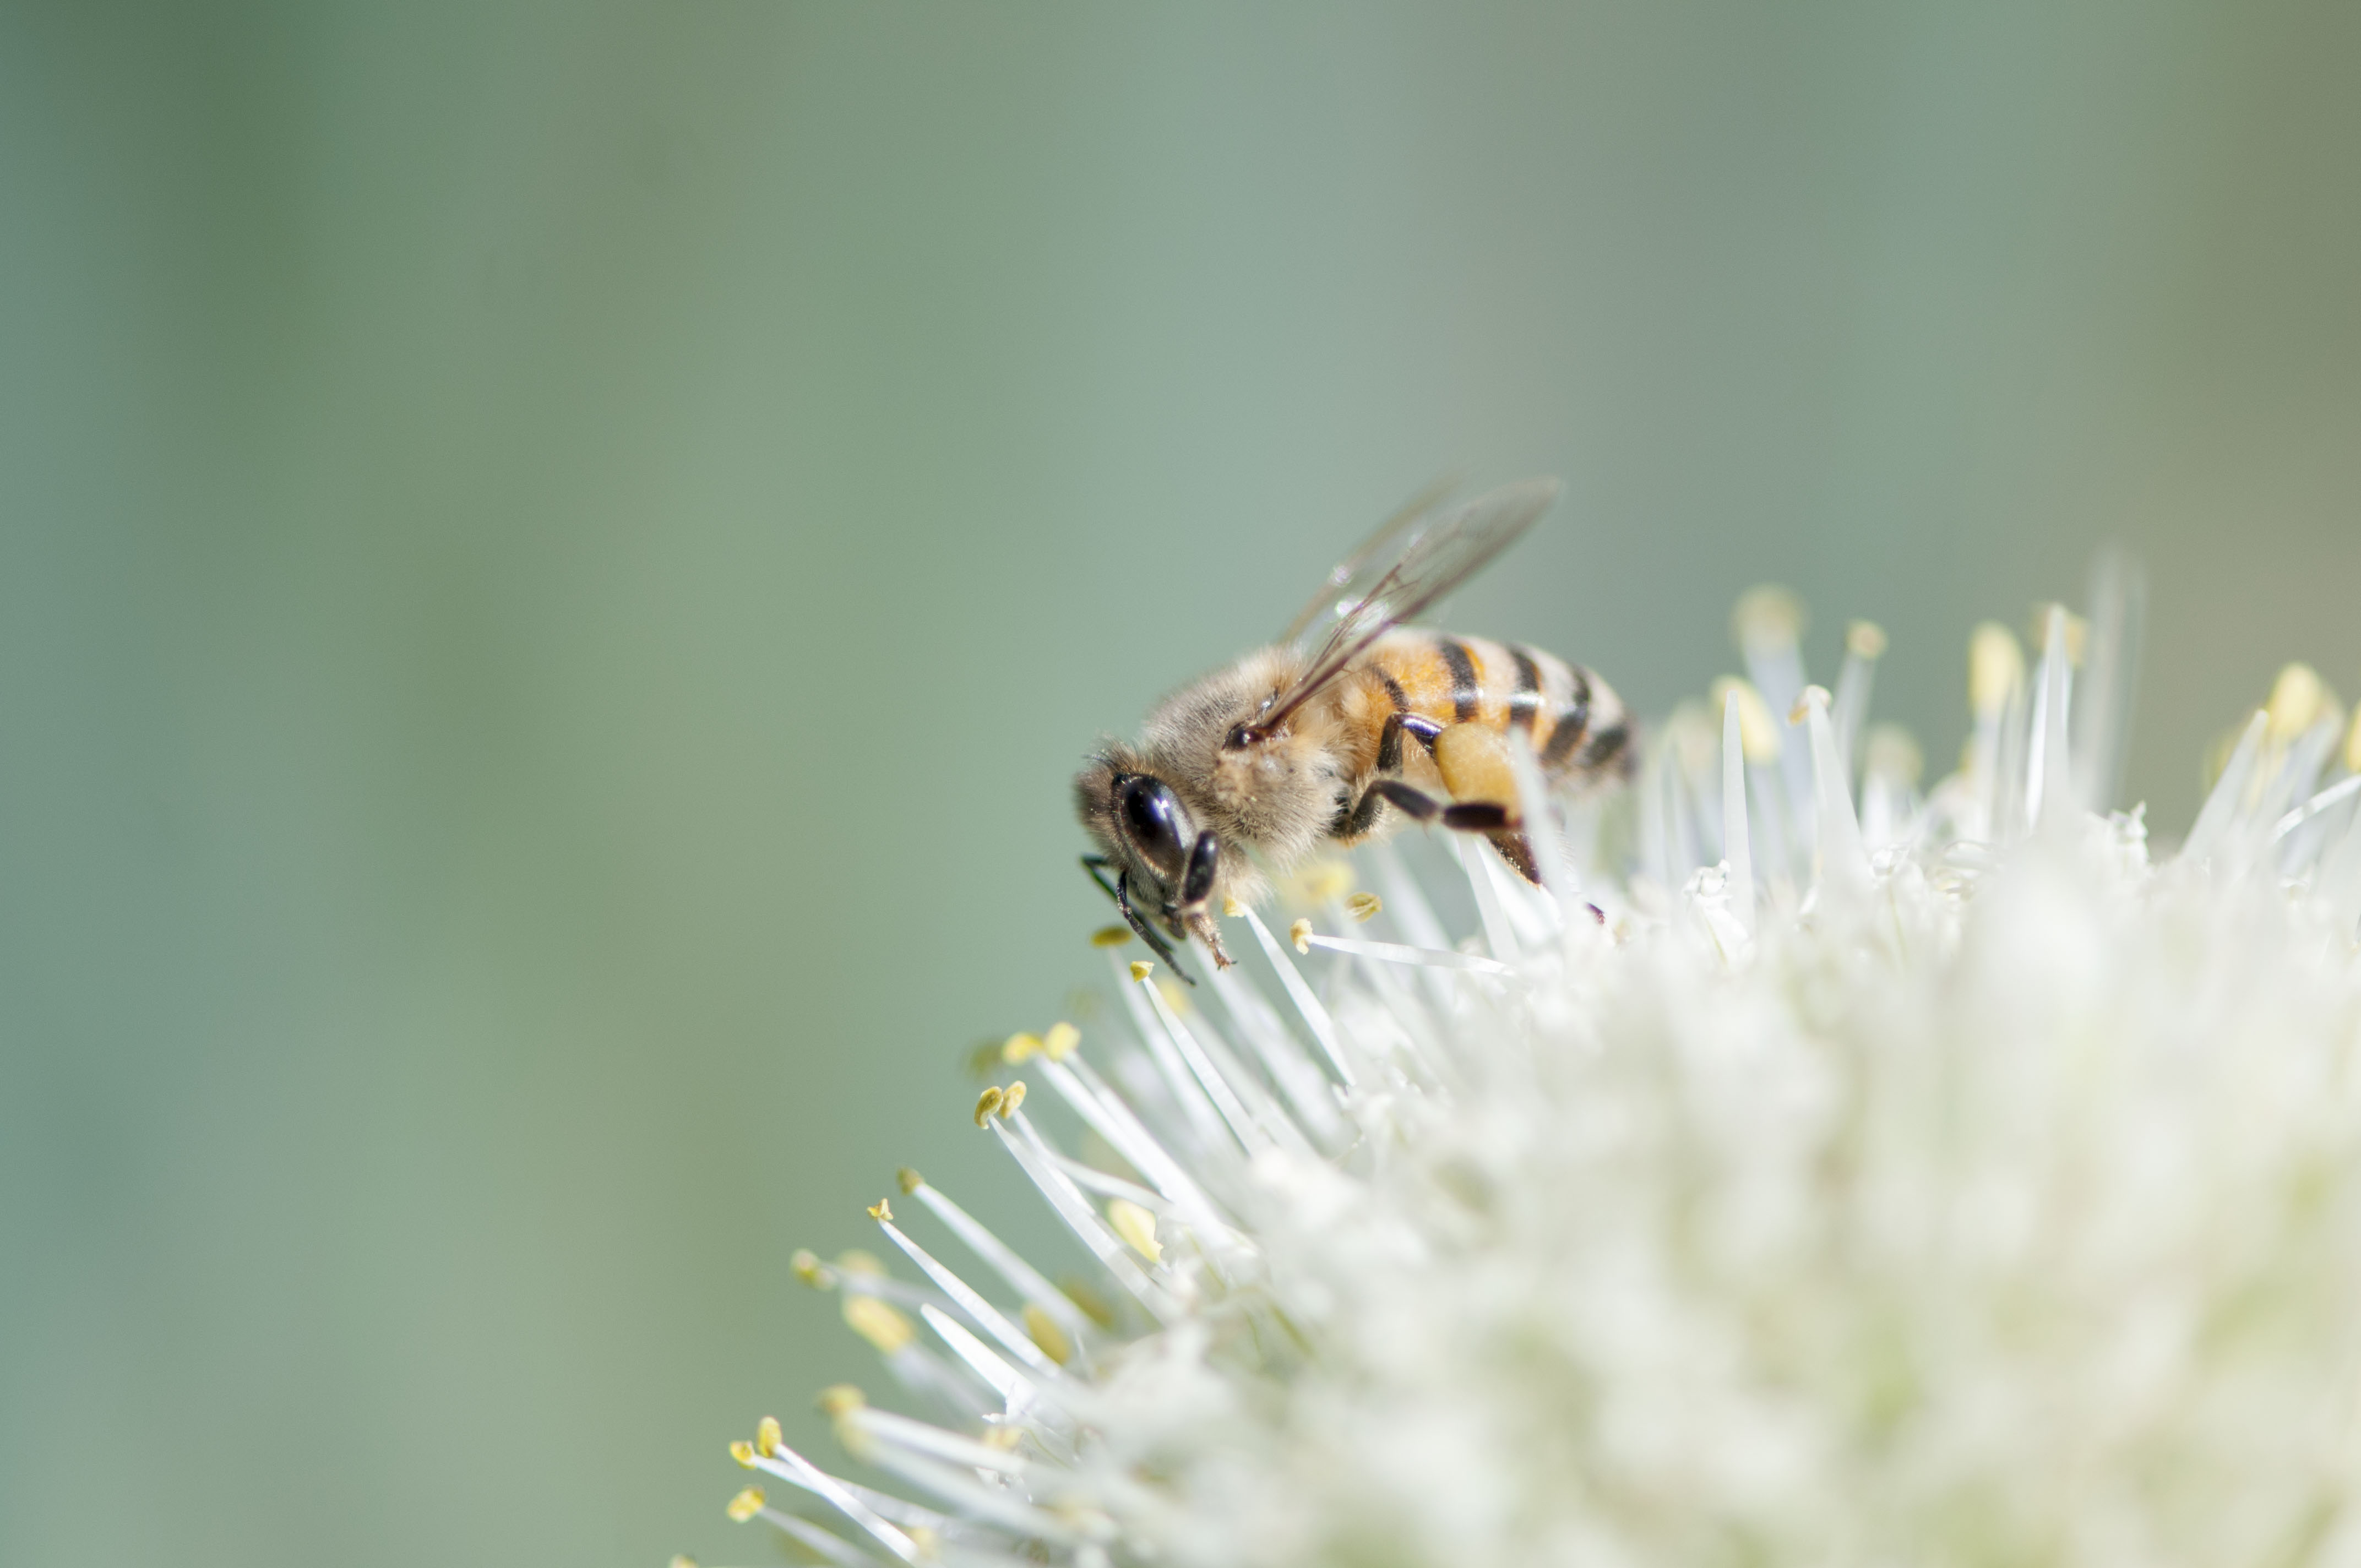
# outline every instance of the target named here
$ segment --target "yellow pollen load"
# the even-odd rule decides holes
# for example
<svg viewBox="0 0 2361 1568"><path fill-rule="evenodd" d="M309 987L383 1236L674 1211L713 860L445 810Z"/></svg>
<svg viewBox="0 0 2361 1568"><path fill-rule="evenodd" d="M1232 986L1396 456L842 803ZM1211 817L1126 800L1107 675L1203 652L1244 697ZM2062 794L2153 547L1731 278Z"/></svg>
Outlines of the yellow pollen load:
<svg viewBox="0 0 2361 1568"><path fill-rule="evenodd" d="M1129 966L1130 978L1136 982L1145 981L1153 970L1155 965L1146 960L1133 960Z"/></svg>
<svg viewBox="0 0 2361 1568"><path fill-rule="evenodd" d="M766 1458L774 1457L784 1446L784 1437L781 1424L776 1418L765 1415L758 1423L754 1445L758 1455Z"/></svg>
<svg viewBox="0 0 2361 1568"><path fill-rule="evenodd" d="M1015 1113L1020 1109L1027 1093L1027 1084L1021 1080L1011 1082L1005 1092L999 1113L1004 1119Z"/></svg>
<svg viewBox="0 0 2361 1568"><path fill-rule="evenodd" d="M1366 923L1383 909L1382 898L1372 893L1363 892L1353 894L1346 902L1346 912L1356 923Z"/></svg>
<svg viewBox="0 0 2361 1568"><path fill-rule="evenodd" d="M2025 674L2025 660L2016 638L2004 625L1988 621L1979 624L1971 635L1969 690L1971 709L1979 718L1997 717L2022 689Z"/></svg>
<svg viewBox="0 0 2361 1568"><path fill-rule="evenodd" d="M1042 1052L1052 1061L1061 1061L1078 1047L1081 1036L1079 1029L1069 1022L1060 1021L1052 1025L1042 1036Z"/></svg>
<svg viewBox="0 0 2361 1568"><path fill-rule="evenodd" d="M1723 712L1733 695L1737 700L1741 750L1746 762L1759 766L1776 762L1784 741L1768 707L1752 683L1739 677L1725 676L1713 683L1712 698L1716 714Z"/></svg>
<svg viewBox="0 0 2361 1568"><path fill-rule="evenodd" d="M815 1254L810 1249L797 1249L791 1255L790 1263L791 1271L799 1281L814 1288L827 1288L830 1283L827 1271Z"/></svg>
<svg viewBox="0 0 2361 1568"><path fill-rule="evenodd" d="M1038 1349L1055 1364L1063 1366L1071 1360L1072 1347L1070 1338L1051 1315L1037 1303L1027 1302L1019 1314L1028 1335Z"/></svg>
<svg viewBox="0 0 2361 1568"><path fill-rule="evenodd" d="M849 1384L837 1384L823 1389L816 1398L816 1406L819 1412L831 1419L839 1418L851 1411L866 1406L865 1393L858 1387Z"/></svg>
<svg viewBox="0 0 2361 1568"><path fill-rule="evenodd" d="M978 1097L972 1114L973 1123L979 1130L986 1128L992 1116L998 1111L1005 1097L1004 1091L996 1084L985 1088Z"/></svg>
<svg viewBox="0 0 2361 1568"><path fill-rule="evenodd" d="M1733 609L1730 631L1739 647L1750 652L1792 646L1800 641L1808 620L1803 602L1793 591L1777 585L1759 585L1741 593Z"/></svg>
<svg viewBox="0 0 2361 1568"><path fill-rule="evenodd" d="M1308 938L1313 932L1313 927L1309 919L1300 917L1291 923L1289 933L1290 941L1299 953L1308 955L1310 948Z"/></svg>
<svg viewBox="0 0 2361 1568"><path fill-rule="evenodd" d="M1156 1236L1156 1223L1153 1215L1144 1207L1126 1199L1115 1198L1108 1203L1106 1212L1111 1226L1126 1245L1151 1263L1160 1262L1161 1247Z"/></svg>
<svg viewBox="0 0 2361 1568"><path fill-rule="evenodd" d="M765 1505L765 1495L760 1487L749 1487L742 1490L730 1499L726 1509L727 1517L733 1522L743 1523L752 1520L761 1513Z"/></svg>
<svg viewBox="0 0 2361 1568"><path fill-rule="evenodd" d="M2302 734L2336 705L2336 699L2314 668L2304 663L2290 663L2278 673L2267 707L2268 739L2281 743Z"/></svg>
<svg viewBox="0 0 2361 1568"><path fill-rule="evenodd" d="M871 1343L880 1354L890 1357L909 1344L916 1333L908 1319L883 1299L867 1294L853 1294L846 1296L842 1315L850 1327Z"/></svg>
<svg viewBox="0 0 2361 1568"><path fill-rule="evenodd" d="M1121 925L1111 925L1097 928L1091 934L1090 940L1093 947L1106 948L1120 947L1132 940L1132 933L1127 927Z"/></svg>
<svg viewBox="0 0 2361 1568"><path fill-rule="evenodd" d="M1246 908L1238 900L1225 894L1222 900L1222 910L1226 918L1242 918L1246 913Z"/></svg>
<svg viewBox="0 0 2361 1568"><path fill-rule="evenodd" d="M756 1445L751 1442L742 1439L733 1441L730 1445L730 1452L732 1458L743 1466L750 1468L755 1467L757 1457Z"/></svg>
<svg viewBox="0 0 2361 1568"><path fill-rule="evenodd" d="M873 1220L890 1223L893 1219L889 1200L882 1199L878 1204L869 1207L866 1212Z"/></svg>
<svg viewBox="0 0 2361 1568"><path fill-rule="evenodd" d="M1472 722L1447 725L1436 737L1432 749L1434 762L1454 801L1494 803L1514 811L1519 800L1507 734Z"/></svg>
<svg viewBox="0 0 2361 1568"><path fill-rule="evenodd" d="M898 1168L896 1174L897 1184L906 1195L914 1194L926 1184L922 1175L910 1167Z"/></svg>
<svg viewBox="0 0 2361 1568"><path fill-rule="evenodd" d="M1846 647L1849 653L1864 660L1873 661L1882 657L1887 647L1887 638L1882 628L1870 620L1853 620L1847 628Z"/></svg>

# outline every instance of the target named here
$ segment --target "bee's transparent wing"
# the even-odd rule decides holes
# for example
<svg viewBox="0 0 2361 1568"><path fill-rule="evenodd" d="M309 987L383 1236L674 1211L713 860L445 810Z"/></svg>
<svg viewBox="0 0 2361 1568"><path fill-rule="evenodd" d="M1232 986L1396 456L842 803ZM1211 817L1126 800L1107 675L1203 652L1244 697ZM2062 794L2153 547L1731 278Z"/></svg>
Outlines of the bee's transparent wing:
<svg viewBox="0 0 2361 1568"><path fill-rule="evenodd" d="M1276 641L1283 644L1299 645L1308 654L1363 600L1383 574L1401 558L1404 538L1415 528L1428 523L1461 481L1457 476L1445 476L1427 487L1385 521L1358 547L1330 570L1315 593Z"/></svg>
<svg viewBox="0 0 2361 1568"><path fill-rule="evenodd" d="M1399 548L1364 593L1345 606L1307 663L1304 674L1250 725L1253 730L1270 731L1342 672L1389 628L1418 616L1484 566L1534 523L1554 501L1562 487L1554 479L1534 479L1503 487L1436 516L1383 529L1379 537L1399 536Z"/></svg>

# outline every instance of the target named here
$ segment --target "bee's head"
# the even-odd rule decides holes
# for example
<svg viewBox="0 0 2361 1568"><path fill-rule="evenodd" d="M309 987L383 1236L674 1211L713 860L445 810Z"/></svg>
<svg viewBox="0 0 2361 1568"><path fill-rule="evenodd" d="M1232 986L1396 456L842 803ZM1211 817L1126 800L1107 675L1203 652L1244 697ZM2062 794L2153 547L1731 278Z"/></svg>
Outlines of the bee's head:
<svg viewBox="0 0 2361 1568"><path fill-rule="evenodd" d="M1074 782L1076 806L1083 825L1115 868L1128 872L1134 899L1144 907L1170 917L1179 901L1199 830L1176 791L1133 755L1110 751L1095 756Z"/></svg>
<svg viewBox="0 0 2361 1568"><path fill-rule="evenodd" d="M1175 788L1126 749L1112 748L1094 756L1073 783L1078 815L1116 876L1115 888L1135 929L1170 962L1172 956L1148 921L1155 920L1175 935L1187 932L1205 938L1219 962L1226 961L1206 907L1216 883L1221 850L1216 834L1202 828Z"/></svg>

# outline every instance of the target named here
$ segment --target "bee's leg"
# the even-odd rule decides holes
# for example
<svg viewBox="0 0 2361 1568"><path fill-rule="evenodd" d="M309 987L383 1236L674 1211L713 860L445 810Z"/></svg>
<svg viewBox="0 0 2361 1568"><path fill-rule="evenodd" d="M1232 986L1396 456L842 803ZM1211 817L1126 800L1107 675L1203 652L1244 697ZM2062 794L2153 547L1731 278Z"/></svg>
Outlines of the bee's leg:
<svg viewBox="0 0 2361 1568"><path fill-rule="evenodd" d="M1507 807L1491 801L1471 801L1444 804L1399 780L1380 779L1371 785L1363 802L1380 797L1422 823L1433 823L1451 830L1485 834L1512 868L1532 882L1538 883L1537 868L1529 846L1514 826L1513 818Z"/></svg>
<svg viewBox="0 0 2361 1568"><path fill-rule="evenodd" d="M1376 766L1378 773L1398 774L1402 765L1402 735L1406 732L1417 739L1432 755L1437 737L1444 727L1436 721L1419 715L1398 711L1389 716L1381 730Z"/></svg>
<svg viewBox="0 0 2361 1568"><path fill-rule="evenodd" d="M1425 793L1398 779L1381 778L1372 782L1363 798L1363 806L1356 811L1356 816L1374 800L1392 805L1412 819L1423 823L1433 821L1447 809L1443 804Z"/></svg>
<svg viewBox="0 0 2361 1568"><path fill-rule="evenodd" d="M1109 862L1104 857L1090 855L1082 857L1082 863L1093 879L1115 903L1126 924L1183 981L1193 986L1196 982L1177 959L1169 943L1134 906L1129 896L1127 870L1118 872L1112 884L1105 880L1104 872Z"/></svg>
<svg viewBox="0 0 2361 1568"><path fill-rule="evenodd" d="M1106 869L1111 863L1106 856L1093 854L1081 856L1081 863L1096 886L1120 907L1126 901L1115 883L1106 878Z"/></svg>

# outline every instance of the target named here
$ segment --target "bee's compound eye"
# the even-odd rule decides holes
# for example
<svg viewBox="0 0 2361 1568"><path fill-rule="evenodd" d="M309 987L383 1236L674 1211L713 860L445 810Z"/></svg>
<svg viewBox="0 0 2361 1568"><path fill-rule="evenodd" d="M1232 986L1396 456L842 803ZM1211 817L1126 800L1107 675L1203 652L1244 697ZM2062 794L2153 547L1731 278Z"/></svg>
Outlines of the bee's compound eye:
<svg viewBox="0 0 2361 1568"><path fill-rule="evenodd" d="M1140 774L1124 778L1116 786L1116 811L1126 838L1138 856L1169 884L1180 877L1186 859L1189 835L1184 815L1173 792L1163 782Z"/></svg>

